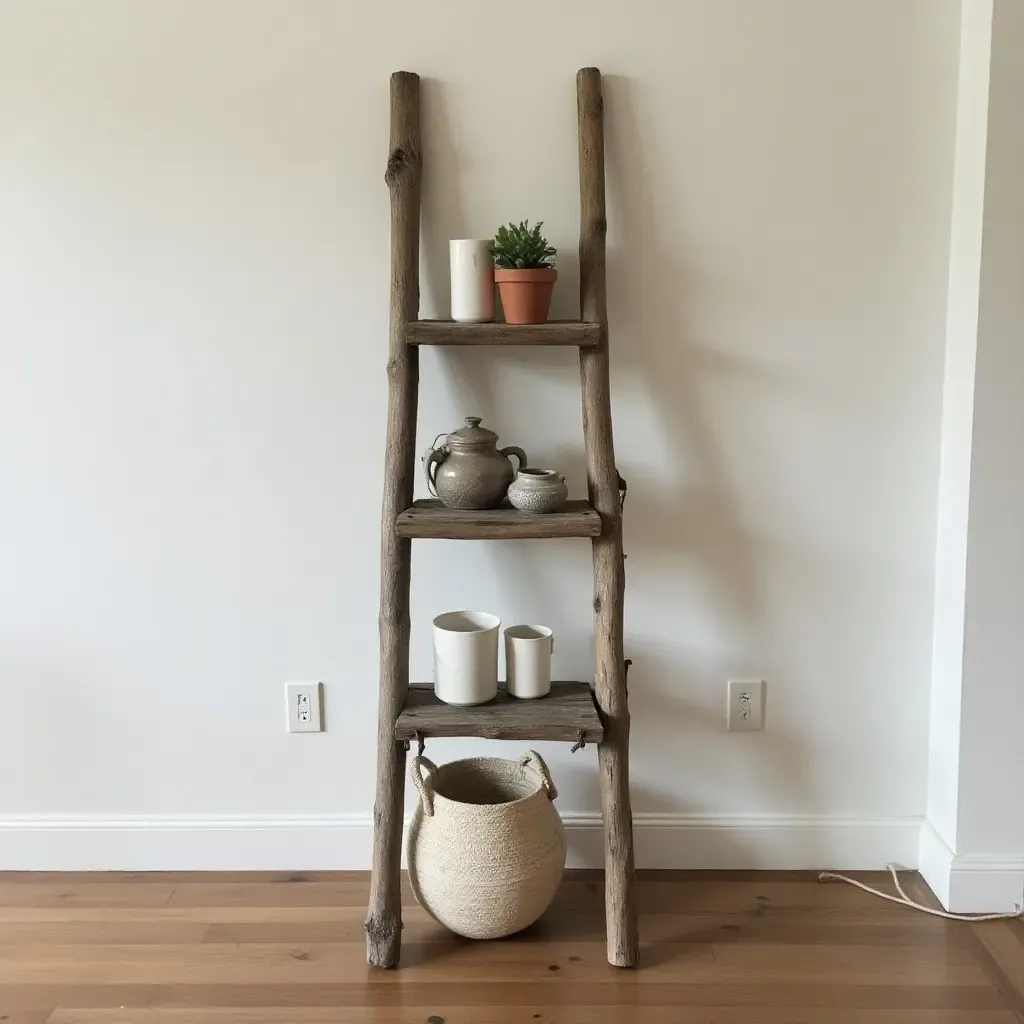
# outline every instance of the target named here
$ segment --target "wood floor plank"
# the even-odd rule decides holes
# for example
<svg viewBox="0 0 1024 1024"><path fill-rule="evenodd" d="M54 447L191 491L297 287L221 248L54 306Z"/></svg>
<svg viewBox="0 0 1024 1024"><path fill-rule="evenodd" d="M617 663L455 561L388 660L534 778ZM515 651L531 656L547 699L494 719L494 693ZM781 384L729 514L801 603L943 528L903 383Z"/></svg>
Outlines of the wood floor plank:
<svg viewBox="0 0 1024 1024"><path fill-rule="evenodd" d="M200 1009L148 1008L93 1010L57 1010L46 1024L294 1024L301 1018L301 1024L415 1024L439 1018L447 1024L1015 1024L1015 1018L1006 1010L831 1010L826 1020L819 1010L807 1010L791 1007L707 1007L649 1006L644 1009L642 1022L631 1016L628 1006L572 1006L540 1004L526 1007L495 1007L482 1016L478 1008L415 1006L368 1008L302 1008L299 1019L294 1008L210 1008Z"/></svg>
<svg viewBox="0 0 1024 1024"><path fill-rule="evenodd" d="M171 907L214 907L237 906L257 907L272 906L335 906L360 907L365 910L367 894L365 880L348 881L324 881L287 883L269 882L218 882L178 883L166 903Z"/></svg>
<svg viewBox="0 0 1024 1024"><path fill-rule="evenodd" d="M14 983L107 984L157 984L171 976L185 984L241 984L254 978L265 984L312 984L332 981L377 984L388 979L368 967L358 950L362 943L303 944L167 944L155 945L100 945L88 947L47 944L0 947L0 985ZM404 944L402 979L456 983L467 969L478 983L510 981L517 978L554 984L560 971L578 981L608 979L603 942L534 945L523 943L481 943L466 941L453 947L440 949L434 944ZM644 984L661 978L709 980L721 973L739 976L740 972L717 972L711 946L686 943L638 978Z"/></svg>
<svg viewBox="0 0 1024 1024"><path fill-rule="evenodd" d="M648 940L691 941L725 941L728 935L747 938L799 935L814 941L842 943L876 941L899 945L902 939L941 942L960 926L947 922L937 922L921 914L857 913L825 906L812 913L799 910L763 914L749 910L646 913L640 928ZM337 927L340 941L359 938L367 909L361 906L245 906L133 908L75 907L64 908L0 907L0 931L7 925L48 925L103 923L146 926L156 924L209 926L222 941L245 941L245 928L266 929L271 937L252 941L274 941L272 927L278 925ZM596 922L603 930L603 909L569 910L553 908L524 937L585 937ZM447 936L415 902L402 907L405 927L442 937ZM857 939L859 934L873 934L876 938L865 940Z"/></svg>
<svg viewBox="0 0 1024 1024"><path fill-rule="evenodd" d="M776 945L739 943L730 945L716 945L713 950L716 968L753 979L834 981L838 984L942 985L946 980L957 985L988 985L987 978L969 951L958 944L927 949L905 948L895 957L891 949L869 946Z"/></svg>
<svg viewBox="0 0 1024 1024"><path fill-rule="evenodd" d="M656 914L670 912L699 912L722 913L746 911L755 914L767 914L776 910L817 912L825 906L835 911L845 910L857 916L867 913L882 918L910 918L917 912L907 908L873 898L851 886L819 883L806 878L802 882L777 880L768 875L762 880L741 881L688 879L682 883L669 880L650 880L636 887L641 914ZM559 890L553 907L561 911L587 909L603 889L600 881L568 880Z"/></svg>
<svg viewBox="0 0 1024 1024"><path fill-rule="evenodd" d="M133 985L72 985L50 984L13 984L0 986L0 1013L44 1011L49 1015L57 1008L66 1007L109 1008L149 1006L160 992L151 986Z"/></svg>
<svg viewBox="0 0 1024 1024"><path fill-rule="evenodd" d="M469 979L457 984L388 982L371 986L361 984L265 985L254 981L244 985L196 985L169 983L156 986L134 985L17 985L0 987L0 1004L6 1012L52 1006L55 1001L59 1009L106 1008L173 1008L203 1011L217 1007L259 1010L290 1009L297 1024L305 1021L311 1008L364 1010L378 1014L394 1008L427 1007L433 1015L448 1016L457 1008L470 1024L482 1024L495 1010L523 1011L519 1019L531 1024L526 1014L545 1006L627 1008L633 1016L623 1013L622 1024L646 1024L647 1008L672 1007L676 1012L715 1009L714 1021L730 1008L752 1013L770 1008L782 1011L778 1024L788 1024L800 1012L819 1011L814 1024L828 1024L833 1012L960 1012L972 1024L983 1014L1007 1012L997 993L987 988L944 986L862 986L741 984L729 987L716 984L658 984L639 987L612 978L600 985L569 983L552 986L515 982L480 986Z"/></svg>
<svg viewBox="0 0 1024 1024"><path fill-rule="evenodd" d="M91 921L8 922L0 921L0 945L48 944L103 945L119 944L200 943L205 940L212 924L202 921L171 921L159 918L122 921L114 919Z"/></svg>
<svg viewBox="0 0 1024 1024"><path fill-rule="evenodd" d="M386 979L372 985L336 983L297 986L251 983L244 985L204 985L172 984L150 987L148 998L133 1005L207 1008L215 1006L250 1007L405 1007L422 1005L436 1007L473 1007L480 1018L495 1007L524 1007L556 1003L562 1006L600 1005L639 1008L656 1006L701 1007L789 1007L807 1009L947 1010L990 1011L1005 1008L996 992L986 987L849 985L739 983L734 985L711 983L634 985L633 980L640 974L631 972L623 979L611 977L601 984L562 981L556 985L529 983L522 981L483 984L465 977L459 983L406 981ZM642 1024L641 1015L626 1019ZM57 1005L76 1005L60 998Z"/></svg>
<svg viewBox="0 0 1024 1024"><path fill-rule="evenodd" d="M647 913L641 921L642 932L648 941L766 941L785 940L806 942L902 945L920 942L941 944L960 927L952 922L939 922L918 914L871 913L868 909L853 914L849 909L824 907L812 912L800 908L763 912L756 910ZM276 941L275 925L293 927L299 937L302 928L310 928L308 941L356 941L361 937L365 911L364 906L272 906L254 907L233 905L212 907L115 908L93 907L56 908L0 907L0 942L6 928L16 924L44 928L93 924L144 930L166 924L168 929L163 938L173 942L176 928L190 933L208 927L207 941ZM543 941L548 938L586 938L603 929L603 911L598 908L570 911L555 907L518 939ZM450 936L414 903L405 905L403 915L407 933L415 941L445 940ZM277 941L299 941L290 935Z"/></svg>
<svg viewBox="0 0 1024 1024"><path fill-rule="evenodd" d="M820 883L807 874L797 877L766 873L760 878L740 878L733 880L713 872L705 880L700 872L690 872L676 879L662 877L656 872L639 887L654 913L673 909L722 911L732 904L741 907L756 907L764 903L788 907L816 909L823 906L886 915L913 914L905 908L869 898L853 887ZM357 875L333 879L328 877L283 883L272 880L237 880L232 877L177 881L169 906L207 906L356 905L366 897L366 881ZM558 893L566 909L577 903L585 909L592 908L594 895L600 896L603 886L602 877L587 872L569 875ZM883 883L888 876L868 873L861 876L876 884ZM406 882L402 893L412 899L411 890Z"/></svg>
<svg viewBox="0 0 1024 1024"><path fill-rule="evenodd" d="M641 922L641 934L646 943L719 943L752 942L842 945L871 945L892 948L943 948L952 940L948 930L919 915L905 918L861 916L856 917L824 908L818 914L753 916L748 914L672 913L646 915ZM220 916L209 924L205 942L357 942L362 938L365 914L363 908L334 908L318 911L315 917L286 912L287 908L268 908L266 917L247 915L244 920L230 920ZM508 941L538 943L553 941L602 941L605 923L603 910L546 913L536 924ZM460 941L417 906L404 908L403 939L408 943L435 942L449 945Z"/></svg>
<svg viewBox="0 0 1024 1024"><path fill-rule="evenodd" d="M335 982L379 983L378 976L364 965L356 943L311 944L103 945L92 947L50 945L0 946L0 983L109 984L157 984L170 976L185 984L241 984L256 977L264 984L307 984ZM839 986L869 984L890 986L941 985L989 987L988 977L967 951L905 951L896 959L889 950L870 947L842 947L743 945L719 946L691 943L645 947L645 969L631 983L638 987L665 982L732 985L743 982L832 984ZM404 944L402 982L458 983L470 974L478 985L520 980L540 984L603 982L608 979L603 942L466 944L440 948L435 944Z"/></svg>
<svg viewBox="0 0 1024 1024"><path fill-rule="evenodd" d="M56 882L13 882L0 882L0 907L158 907L166 905L174 890L173 884L144 882L132 884L114 883L95 884L70 882L63 885Z"/></svg>

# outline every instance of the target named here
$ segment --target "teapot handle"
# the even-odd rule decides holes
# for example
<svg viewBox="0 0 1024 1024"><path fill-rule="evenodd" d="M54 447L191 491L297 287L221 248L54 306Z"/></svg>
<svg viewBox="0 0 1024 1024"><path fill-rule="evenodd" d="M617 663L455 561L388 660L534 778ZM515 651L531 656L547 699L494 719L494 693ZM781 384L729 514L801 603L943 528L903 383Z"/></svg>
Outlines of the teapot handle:
<svg viewBox="0 0 1024 1024"><path fill-rule="evenodd" d="M446 449L442 448L428 448L423 457L424 472L427 480L428 492L435 498L439 497L436 487L436 466L439 466L445 459L448 453Z"/></svg>
<svg viewBox="0 0 1024 1024"><path fill-rule="evenodd" d="M512 455L515 455L519 463L516 475L527 465L527 456L524 450L517 446L509 446L499 449L499 454L507 458Z"/></svg>

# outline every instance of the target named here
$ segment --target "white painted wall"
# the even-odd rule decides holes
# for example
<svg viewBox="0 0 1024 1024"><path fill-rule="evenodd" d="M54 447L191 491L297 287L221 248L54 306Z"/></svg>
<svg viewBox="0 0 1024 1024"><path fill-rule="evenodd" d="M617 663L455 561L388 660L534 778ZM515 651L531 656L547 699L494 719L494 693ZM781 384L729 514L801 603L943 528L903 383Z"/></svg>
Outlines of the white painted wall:
<svg viewBox="0 0 1024 1024"><path fill-rule="evenodd" d="M1020 114L1020 98L1024 93L1024 70L1019 59L1024 42L1024 6L999 1L993 23L984 234L981 275L969 531L965 660L964 665L962 770L959 803L958 853L1019 856L1024 885L1024 803L1007 791L1007 783L1024 778L1024 741L1020 724L1024 716L1024 632L1020 629L1024 607L1024 473L1019 444L1024 434L1024 293L1021 274L1024 267L1024 129Z"/></svg>
<svg viewBox="0 0 1024 1024"><path fill-rule="evenodd" d="M871 865L907 853L925 808L933 567L959 16L954 0L815 2L534 2L507 7L442 0L365 8L319 0L150 0L43 0L0 7L0 820L0 863L253 866L316 860L362 866L373 790L378 524L385 400L387 75L401 66L425 76L424 316L445 312L447 238L488 233L508 218L542 218L562 256L555 314L575 312L577 207L574 71L593 62L606 72L613 394L619 467L629 481L627 654L633 658L634 802L641 828L670 830L640 849L640 862ZM415 548L413 675L430 678L429 616L465 604L551 624L559 635L557 673L585 678L591 670L589 552L584 542L466 545L432 542ZM564 467L577 494L584 486L576 373L570 353L425 352L419 447L474 412L538 460ZM753 674L769 680L768 730L755 736L723 733L725 678ZM548 748L568 817L591 824L598 805L591 754ZM284 733L283 682L318 677L326 683L328 732L311 738ZM480 745L432 743L431 755L445 759Z"/></svg>
<svg viewBox="0 0 1024 1024"><path fill-rule="evenodd" d="M1016 0L965 0L963 12L948 309L936 576L934 656L929 762L928 823L922 833L920 863L923 874L946 907L957 912L1008 912L1024 904L1024 811L1015 784L1024 774L1024 755L1019 724L1024 707L1019 677L1024 651L1020 625L1024 601L1019 583L1024 573L1024 484L1016 441L1024 432L1024 304L1019 276L1024 261L1024 130L1018 112L1024 79L1018 56L1024 43L1024 10Z"/></svg>
<svg viewBox="0 0 1024 1024"><path fill-rule="evenodd" d="M991 0L967 0L962 9L950 247L935 576L935 592L929 758L928 819L944 843L955 849L960 763L960 737L972 441L983 234L985 214L985 183L993 9Z"/></svg>

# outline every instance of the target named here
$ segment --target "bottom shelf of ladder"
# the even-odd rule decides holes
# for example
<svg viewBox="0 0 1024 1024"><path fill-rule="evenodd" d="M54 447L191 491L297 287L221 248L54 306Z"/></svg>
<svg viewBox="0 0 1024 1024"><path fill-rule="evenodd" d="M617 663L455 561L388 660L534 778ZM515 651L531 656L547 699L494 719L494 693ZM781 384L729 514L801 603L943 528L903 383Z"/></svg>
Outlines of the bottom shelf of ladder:
<svg viewBox="0 0 1024 1024"><path fill-rule="evenodd" d="M435 696L432 684L414 684L410 687L406 704L397 721L395 729L396 739L405 740L447 737L472 737L513 740L544 740L597 743L603 739L604 730L588 683L576 681L552 682L550 694L540 699L522 700L511 697L503 686L488 704L463 707L445 704Z"/></svg>

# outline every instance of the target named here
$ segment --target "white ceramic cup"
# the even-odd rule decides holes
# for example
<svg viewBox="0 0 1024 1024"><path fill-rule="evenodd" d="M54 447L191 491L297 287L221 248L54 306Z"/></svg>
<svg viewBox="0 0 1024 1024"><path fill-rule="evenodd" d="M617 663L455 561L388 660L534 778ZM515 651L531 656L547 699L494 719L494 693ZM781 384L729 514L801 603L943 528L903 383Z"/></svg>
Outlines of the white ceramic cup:
<svg viewBox="0 0 1024 1024"><path fill-rule="evenodd" d="M451 317L458 322L489 322L495 318L494 291L495 287L491 239L452 239L450 243L451 295Z"/></svg>
<svg viewBox="0 0 1024 1024"><path fill-rule="evenodd" d="M498 634L501 619L488 613L471 611L452 611L437 616L433 621L435 681L435 695L447 704L467 706L485 703L494 698L497 692Z"/></svg>
<svg viewBox="0 0 1024 1024"><path fill-rule="evenodd" d="M553 631L546 626L522 624L508 627L504 632L507 686L510 695L520 699L534 699L548 695L551 687L551 659L554 647Z"/></svg>

